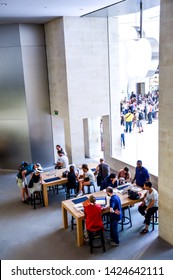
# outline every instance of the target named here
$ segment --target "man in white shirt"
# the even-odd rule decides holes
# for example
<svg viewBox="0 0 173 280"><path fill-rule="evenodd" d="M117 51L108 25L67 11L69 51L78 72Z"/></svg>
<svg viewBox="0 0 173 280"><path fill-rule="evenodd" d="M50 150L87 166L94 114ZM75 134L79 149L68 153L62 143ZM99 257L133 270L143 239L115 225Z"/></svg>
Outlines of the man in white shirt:
<svg viewBox="0 0 173 280"><path fill-rule="evenodd" d="M55 169L58 169L67 168L68 170L69 166L69 161L67 155L65 155L62 151L58 151L58 154L59 158L55 167Z"/></svg>
<svg viewBox="0 0 173 280"><path fill-rule="evenodd" d="M138 210L141 215L145 216L145 222L144 220L145 226L145 228L139 233L144 234L148 233L148 228L150 224L150 220L152 215L156 212L157 212L158 208L158 192L153 188L152 187L152 183L149 181L148 181L144 183L144 189L147 190L147 191L144 196L142 204L138 207Z"/></svg>

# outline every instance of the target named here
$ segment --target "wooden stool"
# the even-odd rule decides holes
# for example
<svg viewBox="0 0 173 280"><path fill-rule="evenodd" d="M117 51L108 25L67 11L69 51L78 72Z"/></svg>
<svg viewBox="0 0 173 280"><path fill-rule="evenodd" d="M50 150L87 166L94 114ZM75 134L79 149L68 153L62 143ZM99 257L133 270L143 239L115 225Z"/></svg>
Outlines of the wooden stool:
<svg viewBox="0 0 173 280"><path fill-rule="evenodd" d="M93 248L103 248L103 252L107 251L105 249L105 243L103 231L102 229L100 230L92 232L94 231L88 231L89 243L90 249L90 253L93 253Z"/></svg>
<svg viewBox="0 0 173 280"><path fill-rule="evenodd" d="M66 199L70 199L74 197L76 197L77 193L76 189L69 189L69 191L68 193L66 189Z"/></svg>
<svg viewBox="0 0 173 280"><path fill-rule="evenodd" d="M110 212L109 212L107 213L106 213L102 215L102 219L104 226L104 230L106 231L110 231Z"/></svg>
<svg viewBox="0 0 173 280"><path fill-rule="evenodd" d="M75 229L74 228L75 225L76 227L76 221L74 217L72 215L71 218L71 230ZM85 222L83 219L82 223L83 231L84 231Z"/></svg>
<svg viewBox="0 0 173 280"><path fill-rule="evenodd" d="M131 215L130 206L128 206L123 208L122 209L122 219L119 223L121 226L121 230L125 229L124 228L124 225L126 225L130 224L129 228L130 227L132 227L132 222ZM126 212L127 210L127 214Z"/></svg>
<svg viewBox="0 0 173 280"><path fill-rule="evenodd" d="M31 205L34 205L34 209L36 209L36 205L38 205L42 204L43 207L44 205L43 200L43 196L42 191L34 191L31 195Z"/></svg>

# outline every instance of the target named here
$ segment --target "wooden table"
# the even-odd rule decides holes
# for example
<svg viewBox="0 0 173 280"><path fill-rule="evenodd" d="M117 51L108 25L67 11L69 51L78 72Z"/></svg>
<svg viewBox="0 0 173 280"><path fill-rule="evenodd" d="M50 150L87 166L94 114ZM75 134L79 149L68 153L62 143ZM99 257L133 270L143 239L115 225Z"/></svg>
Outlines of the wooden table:
<svg viewBox="0 0 173 280"><path fill-rule="evenodd" d="M67 229L68 227L68 213L72 215L76 220L77 238L77 246L82 246L83 244L83 233L82 222L85 218L84 212L75 210L74 206L75 204L71 201L74 199L69 199L71 200L66 200L61 202L62 212L62 217L64 229ZM121 194L117 192L115 193L120 197L122 208L123 208L127 206L133 205L143 200L142 199L142 198L145 192L146 191L142 190L140 191L141 195L140 199L136 200L132 200L128 198L128 194ZM99 197L105 197L106 195L106 193L102 191L98 191L100 192L94 192L94 196ZM83 195L88 197L91 195L89 194L85 195ZM110 211L108 210L104 210L104 212L106 211ZM76 198L77 199L80 197Z"/></svg>
<svg viewBox="0 0 173 280"><path fill-rule="evenodd" d="M43 181L42 185L43 193L44 206L47 207L48 205L48 193L47 188L53 186L57 185L61 185L67 183L67 178L62 178L62 173L68 169L64 168L62 169L56 169L46 172L43 173L42 177L43 177ZM99 164L96 162L90 162L88 163L87 163L90 169L97 168L95 167ZM47 184L44 180L54 178L56 177L60 177L61 179L55 181L47 182ZM82 165L78 165L80 166L75 166L81 169ZM82 172L84 171L80 170L80 174L84 173Z"/></svg>
<svg viewBox="0 0 173 280"><path fill-rule="evenodd" d="M48 187L54 186L57 185L61 185L67 183L67 178L62 178L62 173L68 169L64 168L62 169L55 169L48 172L44 172L42 176L43 177L43 181L42 185L43 193L44 206L47 207L48 205ZM52 181L50 182L45 182L44 180L48 179L52 179L56 177L60 177L62 179Z"/></svg>

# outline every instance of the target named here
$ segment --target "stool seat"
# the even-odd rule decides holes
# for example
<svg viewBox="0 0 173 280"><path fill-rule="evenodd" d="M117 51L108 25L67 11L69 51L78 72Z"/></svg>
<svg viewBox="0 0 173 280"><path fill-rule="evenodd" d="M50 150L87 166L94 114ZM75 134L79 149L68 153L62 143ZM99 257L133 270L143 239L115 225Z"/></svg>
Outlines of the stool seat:
<svg viewBox="0 0 173 280"><path fill-rule="evenodd" d="M86 193L90 194L91 192L91 187L93 187L93 192L96 192L95 183L93 182L89 185L85 185L84 188L88 188L88 192Z"/></svg>
<svg viewBox="0 0 173 280"><path fill-rule="evenodd" d="M89 243L90 249L90 253L93 253L93 248L103 248L103 252L107 251L106 250L105 247L105 243L103 231L102 229L96 231L92 231L86 230L88 231Z"/></svg>

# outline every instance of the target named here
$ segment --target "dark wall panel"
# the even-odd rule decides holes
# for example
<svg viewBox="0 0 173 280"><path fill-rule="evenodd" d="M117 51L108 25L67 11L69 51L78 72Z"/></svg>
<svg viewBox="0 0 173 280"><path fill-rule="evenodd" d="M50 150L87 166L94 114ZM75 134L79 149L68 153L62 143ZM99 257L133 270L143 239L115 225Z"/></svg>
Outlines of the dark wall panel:
<svg viewBox="0 0 173 280"><path fill-rule="evenodd" d="M51 166L54 161L53 152L53 145L49 96L46 59L44 37L44 27L41 25L1 25L0 28L0 169L16 169L22 160L33 162L40 162L45 167Z"/></svg>
<svg viewBox="0 0 173 280"><path fill-rule="evenodd" d="M16 169L19 162L26 158L31 161L29 134L27 116L26 100L24 82L23 70L21 52L19 32L17 24L13 26L9 25L3 29L3 26L0 26L0 168L5 169Z"/></svg>
<svg viewBox="0 0 173 280"><path fill-rule="evenodd" d="M48 167L53 165L54 160L53 147L53 141L51 121L50 108L50 103L48 83L48 79L46 57L44 35L44 27L41 25L21 25L20 28L20 34L22 46L22 54L24 74L27 105L28 118L30 141L32 160L34 162L40 162L44 167Z"/></svg>

